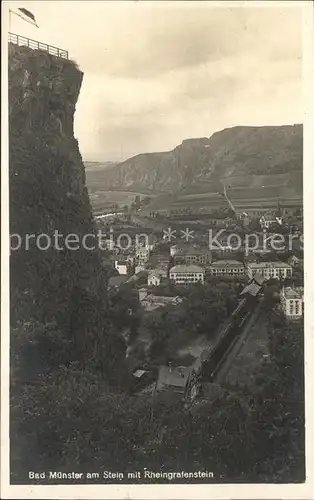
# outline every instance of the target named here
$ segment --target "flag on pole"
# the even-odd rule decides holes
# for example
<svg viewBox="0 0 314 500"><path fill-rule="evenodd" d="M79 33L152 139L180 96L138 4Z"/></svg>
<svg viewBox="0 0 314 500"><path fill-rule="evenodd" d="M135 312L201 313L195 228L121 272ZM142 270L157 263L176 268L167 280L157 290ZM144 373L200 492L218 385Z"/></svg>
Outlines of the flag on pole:
<svg viewBox="0 0 314 500"><path fill-rule="evenodd" d="M24 8L18 8L19 11L29 18L37 25L36 20L34 14L33 14L28 10Z"/></svg>
<svg viewBox="0 0 314 500"><path fill-rule="evenodd" d="M25 21L30 23L30 24L34 25L38 28L39 27L37 24L34 14L28 10L24 8L18 8L17 11L10 10L12 13L20 17Z"/></svg>

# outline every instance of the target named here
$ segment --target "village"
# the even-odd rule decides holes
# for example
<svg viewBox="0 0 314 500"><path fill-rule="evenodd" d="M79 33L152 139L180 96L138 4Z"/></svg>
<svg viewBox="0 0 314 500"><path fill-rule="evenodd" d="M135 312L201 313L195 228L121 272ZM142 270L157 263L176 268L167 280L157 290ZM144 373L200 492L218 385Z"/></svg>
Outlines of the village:
<svg viewBox="0 0 314 500"><path fill-rule="evenodd" d="M172 221L168 214L158 221L157 228L145 227L146 219L134 211L133 217L117 214L96 218L98 228L106 232L110 226L110 237L104 240L103 258L109 268L108 292L110 297L132 297L133 303L130 307L122 330L128 346L126 356L133 380L132 391L139 393L172 392L180 397L184 403L195 401L203 394L205 385L212 388L212 384L221 367L232 365L232 348L243 338L249 337L251 329L261 321L256 313L265 301L264 290L273 288L275 309L289 321L302 319L304 310L303 271L303 250L300 238L302 227L302 219L298 211L283 213L265 211L236 218L229 215L213 221L219 246L211 248L200 229L189 231L186 221L171 232ZM198 302L205 304L214 289L218 289L223 285L224 301L230 300L230 306L217 317L208 316L212 319L194 334L184 332L183 322L172 323L172 315L184 316L183 310L188 307L193 293L198 294ZM250 229L255 228L255 245L251 248L245 248L244 240ZM220 311L220 298L214 298L210 306ZM283 243L280 248L272 243L279 234ZM166 336L167 322L171 325L171 340ZM132 329L132 319L137 318L137 326ZM164 224L165 229L160 230L160 224ZM234 235L230 230L231 223Z"/></svg>

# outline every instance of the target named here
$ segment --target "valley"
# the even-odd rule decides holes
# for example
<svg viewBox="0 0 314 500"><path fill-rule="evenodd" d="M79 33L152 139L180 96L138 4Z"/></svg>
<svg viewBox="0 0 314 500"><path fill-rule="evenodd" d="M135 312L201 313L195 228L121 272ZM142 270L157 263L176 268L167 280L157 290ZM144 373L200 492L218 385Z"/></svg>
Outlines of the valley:
<svg viewBox="0 0 314 500"><path fill-rule="evenodd" d="M121 209L124 205L130 206L136 196L142 197L149 196L152 200L145 208L143 215L158 210L174 210L188 207L199 211L226 208L226 201L222 195L223 187L228 188L228 196L237 209L242 210L246 208L272 207L280 202L289 206L302 204L303 188L302 159L302 125L273 127L235 127L214 133L210 138L190 139L185 140L170 152L140 154L121 163L110 166L86 169L86 178L94 213L98 214L111 209L113 204L117 204Z"/></svg>

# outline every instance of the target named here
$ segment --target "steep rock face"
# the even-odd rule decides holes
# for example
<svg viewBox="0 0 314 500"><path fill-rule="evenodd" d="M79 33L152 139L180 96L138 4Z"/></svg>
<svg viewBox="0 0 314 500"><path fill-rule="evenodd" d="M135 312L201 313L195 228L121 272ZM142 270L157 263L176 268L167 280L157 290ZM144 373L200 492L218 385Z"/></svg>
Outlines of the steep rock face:
<svg viewBox="0 0 314 500"><path fill-rule="evenodd" d="M103 171L101 185L103 189L145 190L159 192L175 192L188 188L193 188L193 192L217 191L217 187L223 183L227 182L233 186L249 189L269 185L284 186L288 189L294 190L296 195L302 194L302 125L286 126L249 127L243 126L229 128L216 133L209 138L191 139L185 140L172 151L163 153L141 154L127 160L113 168Z"/></svg>
<svg viewBox="0 0 314 500"><path fill-rule="evenodd" d="M196 169L200 169L207 162L207 153L206 146L209 140L206 138L201 139L196 139L186 140L172 151L168 152L152 153L140 154L102 172L102 177L99 181L103 187L115 189L133 190L159 192L173 192L191 183L193 179L193 174Z"/></svg>
<svg viewBox="0 0 314 500"><path fill-rule="evenodd" d="M11 250L10 264L11 292L11 326L34 321L38 324L54 324L76 344L76 359L93 355L95 346L99 341L98 335L103 335L104 323L106 316L106 281L103 275L85 179L84 167L77 143L73 135L73 119L83 75L72 61L58 58L41 51L9 45L9 91L10 163L9 167L10 183L10 221L11 247L15 248L20 242L20 248Z"/></svg>

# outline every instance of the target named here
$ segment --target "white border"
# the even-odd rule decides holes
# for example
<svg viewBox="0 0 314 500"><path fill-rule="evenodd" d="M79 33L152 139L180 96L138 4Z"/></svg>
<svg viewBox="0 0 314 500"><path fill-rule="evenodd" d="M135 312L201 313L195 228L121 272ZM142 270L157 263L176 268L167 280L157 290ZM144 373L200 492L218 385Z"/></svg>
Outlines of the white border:
<svg viewBox="0 0 314 500"><path fill-rule="evenodd" d="M306 388L306 438L307 444L306 461L307 479L304 484L242 484L226 485L212 484L188 485L184 484L162 485L73 485L60 486L56 485L45 486L37 485L17 486L9 484L9 333L9 250L8 189L8 141L7 62L8 58L7 41L8 11L4 1L2 5L2 107L1 111L2 125L1 205L1 291L1 329L2 333L1 344L2 366L1 389L2 393L1 406L1 453L2 457L1 480L1 498L20 499L52 499L56 498L69 499L99 499L103 498L118 499L128 498L141 499L211 499L278 499L305 500L314 498L313 477L314 464L313 457L313 366L313 345L314 315L311 305L314 300L314 288L313 269L310 256L314 256L314 245L313 222L314 208L312 204L314 197L314 108L313 104L314 82L314 10L312 1L250 1L234 1L210 2L211 7L295 7L303 8L303 49L304 103L304 214L305 248L304 252L306 273L305 286L306 307L305 322L305 358Z"/></svg>

